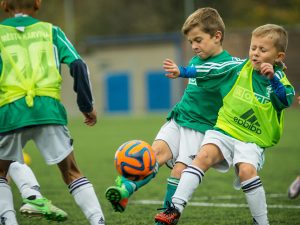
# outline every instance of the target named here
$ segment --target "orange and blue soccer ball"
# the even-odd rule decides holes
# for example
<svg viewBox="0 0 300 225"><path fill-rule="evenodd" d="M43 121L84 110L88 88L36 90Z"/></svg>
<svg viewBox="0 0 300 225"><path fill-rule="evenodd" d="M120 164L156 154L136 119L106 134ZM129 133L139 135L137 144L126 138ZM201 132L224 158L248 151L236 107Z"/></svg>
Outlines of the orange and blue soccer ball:
<svg viewBox="0 0 300 225"><path fill-rule="evenodd" d="M131 140L121 145L117 150L115 154L114 163L117 170L119 174L128 179L135 181L142 180L147 176L154 172L156 161L154 152L151 146L147 142L140 140Z"/></svg>

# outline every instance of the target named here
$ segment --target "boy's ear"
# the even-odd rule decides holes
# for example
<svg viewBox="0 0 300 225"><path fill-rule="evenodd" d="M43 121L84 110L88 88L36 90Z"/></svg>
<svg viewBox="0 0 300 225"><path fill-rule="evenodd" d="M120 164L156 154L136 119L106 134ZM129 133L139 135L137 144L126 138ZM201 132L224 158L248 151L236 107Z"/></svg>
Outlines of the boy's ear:
<svg viewBox="0 0 300 225"><path fill-rule="evenodd" d="M277 57L275 60L275 63L279 62L283 62L285 57L285 52L278 52Z"/></svg>
<svg viewBox="0 0 300 225"><path fill-rule="evenodd" d="M7 6L7 2L5 1L1 1L1 7L5 12L9 12L9 10Z"/></svg>
<svg viewBox="0 0 300 225"><path fill-rule="evenodd" d="M222 32L221 31L217 31L215 34L215 36L216 40L221 41L222 37Z"/></svg>

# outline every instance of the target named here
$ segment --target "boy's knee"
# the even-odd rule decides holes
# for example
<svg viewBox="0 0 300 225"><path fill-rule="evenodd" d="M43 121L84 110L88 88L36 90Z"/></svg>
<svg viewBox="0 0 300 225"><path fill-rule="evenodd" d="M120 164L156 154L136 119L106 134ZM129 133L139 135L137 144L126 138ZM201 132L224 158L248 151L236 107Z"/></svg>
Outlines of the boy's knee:
<svg viewBox="0 0 300 225"><path fill-rule="evenodd" d="M172 159L172 153L169 147L166 142L165 142L161 140L156 140L158 141L154 141L154 144L153 142L152 147L156 157L156 160L160 166L161 166L167 162L168 160Z"/></svg>
<svg viewBox="0 0 300 225"><path fill-rule="evenodd" d="M238 175L241 181L245 181L254 177L257 176L257 172L255 167L253 165L245 163L244 163L239 166L239 170Z"/></svg>
<svg viewBox="0 0 300 225"><path fill-rule="evenodd" d="M205 151L198 153L195 158L194 161L198 167L199 167L203 170L205 171L209 169L214 163L215 160Z"/></svg>

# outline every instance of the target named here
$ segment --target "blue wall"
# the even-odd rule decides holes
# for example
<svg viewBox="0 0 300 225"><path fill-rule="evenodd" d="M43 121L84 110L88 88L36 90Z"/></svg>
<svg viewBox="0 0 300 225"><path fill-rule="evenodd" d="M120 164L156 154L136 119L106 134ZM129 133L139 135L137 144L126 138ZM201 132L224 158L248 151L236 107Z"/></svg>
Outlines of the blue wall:
<svg viewBox="0 0 300 225"><path fill-rule="evenodd" d="M147 110L150 111L157 111L166 110L170 109L171 105L171 91L170 80L164 76L165 72L163 71L149 71L146 75L146 84L145 84L147 92L146 96L147 104Z"/></svg>
<svg viewBox="0 0 300 225"><path fill-rule="evenodd" d="M134 111L132 103L133 101L132 88L136 88L133 80L133 76L127 72L115 72L113 73L109 73L105 76L104 81L106 91L105 96L106 100L105 111L110 113L113 112L121 113ZM157 111L166 111L170 109L171 105L171 83L169 79L164 76L164 71L148 71L144 76L144 81L142 89L144 90L142 98L144 99L145 105L145 109L142 110L146 112Z"/></svg>
<svg viewBox="0 0 300 225"><path fill-rule="evenodd" d="M108 112L127 112L129 111L131 107L131 103L130 82L131 82L129 74L124 72L119 72L121 73L109 73L105 78L106 94L105 92L106 102L105 111Z"/></svg>

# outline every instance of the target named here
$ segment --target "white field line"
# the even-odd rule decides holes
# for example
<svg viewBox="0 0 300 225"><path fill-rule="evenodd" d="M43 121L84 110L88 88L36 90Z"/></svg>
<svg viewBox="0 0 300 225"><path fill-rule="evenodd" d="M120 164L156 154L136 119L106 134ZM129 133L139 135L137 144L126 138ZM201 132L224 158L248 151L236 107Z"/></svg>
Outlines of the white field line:
<svg viewBox="0 0 300 225"><path fill-rule="evenodd" d="M246 204L225 203L217 203L201 202L197 202L193 201L188 203L189 206L208 207L215 207L236 208L240 208L240 207L244 208L248 208L248 205ZM131 201L131 203L139 205L162 205L163 202L158 200L134 200L136 201ZM215 196L217 197L203 198L197 198L197 200L205 200L220 199L225 200L236 199L243 198L240 196ZM279 205L275 204L275 205L268 204L268 208L292 209L300 209L300 205ZM267 198L287 198L287 194L269 194L268 196L267 194ZM195 200L195 198L192 199Z"/></svg>
<svg viewBox="0 0 300 225"><path fill-rule="evenodd" d="M208 200L226 200L239 199L243 199L246 197L243 195L225 195L221 196L213 196L209 197L205 196L201 197L193 197L193 200L201 201ZM287 198L287 194L266 194L266 197L267 199L272 198L272 199L277 198Z"/></svg>

